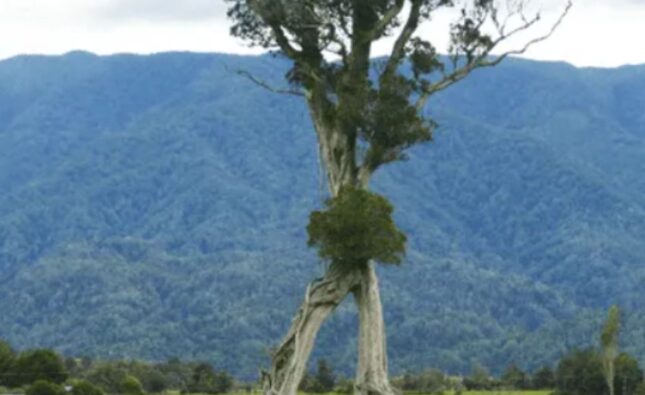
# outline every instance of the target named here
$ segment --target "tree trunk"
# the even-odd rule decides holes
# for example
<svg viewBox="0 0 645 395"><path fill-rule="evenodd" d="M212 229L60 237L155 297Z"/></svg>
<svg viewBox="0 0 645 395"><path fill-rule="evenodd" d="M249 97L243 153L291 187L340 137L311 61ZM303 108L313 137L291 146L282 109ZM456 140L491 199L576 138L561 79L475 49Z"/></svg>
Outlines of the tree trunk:
<svg viewBox="0 0 645 395"><path fill-rule="evenodd" d="M262 383L264 395L295 395L306 370L309 357L317 334L324 321L345 298L350 292L354 293L358 307L360 320L359 363L355 388L355 392L366 395L391 395L395 394L389 383L387 372L387 362L384 323L377 279L372 262L362 268L351 271L344 271L333 263L323 278L312 282L307 289L304 300L294 319L287 335L273 355L271 372L263 372ZM331 196L337 196L342 186L351 185L367 188L369 174L359 174L355 161L355 139L336 129L326 121L323 101L320 96L314 92L308 100L309 107L317 134L321 158L326 168Z"/></svg>
<svg viewBox="0 0 645 395"><path fill-rule="evenodd" d="M359 358L355 386L355 395L391 395L399 393L390 386L388 375L386 339L382 307L378 280L373 263L369 263L361 272L361 282L359 287L354 290L355 301L358 307L360 321L358 346Z"/></svg>
<svg viewBox="0 0 645 395"><path fill-rule="evenodd" d="M361 276L358 271L348 272L332 265L324 277L313 282L307 288L305 299L292 323L291 327L286 337L273 355L271 372L263 372L262 383L264 395L296 395L298 387L306 370L310 354L317 334L324 321L345 298L361 281Z"/></svg>

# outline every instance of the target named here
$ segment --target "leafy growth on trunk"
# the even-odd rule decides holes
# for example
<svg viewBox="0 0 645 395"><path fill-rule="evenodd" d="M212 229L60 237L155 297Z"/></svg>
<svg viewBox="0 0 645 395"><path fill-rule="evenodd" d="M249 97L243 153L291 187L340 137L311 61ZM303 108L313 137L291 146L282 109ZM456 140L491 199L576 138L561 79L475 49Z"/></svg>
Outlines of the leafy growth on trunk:
<svg viewBox="0 0 645 395"><path fill-rule="evenodd" d="M397 227L392 218L393 207L387 199L375 193L355 187L344 186L336 198L326 200L326 209L322 211L314 211L310 216L310 221L307 229L309 236L309 246L317 247L319 254L322 258L347 267L357 265L362 265L371 260L387 264L400 264L405 252L406 237Z"/></svg>

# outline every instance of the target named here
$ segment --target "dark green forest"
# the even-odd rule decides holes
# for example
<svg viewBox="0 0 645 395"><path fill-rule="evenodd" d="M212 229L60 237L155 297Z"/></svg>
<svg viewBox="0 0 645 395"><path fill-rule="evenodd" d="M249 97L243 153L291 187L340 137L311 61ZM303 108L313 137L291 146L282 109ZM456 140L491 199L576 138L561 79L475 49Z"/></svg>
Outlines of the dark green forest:
<svg viewBox="0 0 645 395"><path fill-rule="evenodd" d="M18 348L51 347L69 356L163 361L176 356L184 360L207 361L242 378L253 379L286 329L309 280L323 273L322 261L307 246L306 225L310 211L322 208L326 197L316 153L315 137L303 103L297 98L269 93L234 72L240 68L281 87L288 62L271 56L249 57L182 53L101 57L78 52L58 57L23 56L0 62L0 336ZM396 374L433 367L453 374L484 366L499 375L511 362L528 371L553 364L568 350L593 344L606 307L618 303L626 313L622 348L645 362L645 152L645 66L614 69L578 69L563 63L545 63L513 59L494 69L482 70L429 103L427 111L439 125L432 142L410 152L409 159L377 174L374 187L394 202L396 223L408 236L408 253L401 267L380 268L392 371ZM329 359L343 373L354 365L357 321L353 304L348 300L323 328L313 357Z"/></svg>

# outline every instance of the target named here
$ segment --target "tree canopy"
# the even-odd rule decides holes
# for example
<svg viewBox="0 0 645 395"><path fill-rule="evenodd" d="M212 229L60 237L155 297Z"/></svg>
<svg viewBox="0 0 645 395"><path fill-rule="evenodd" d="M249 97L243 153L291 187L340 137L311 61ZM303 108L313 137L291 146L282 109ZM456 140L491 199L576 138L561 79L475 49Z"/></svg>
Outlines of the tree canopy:
<svg viewBox="0 0 645 395"><path fill-rule="evenodd" d="M569 2L564 11L546 34L526 41L522 47L491 56L507 40L534 27L541 20L540 13L527 15L526 2L522 0L502 2L486 0L226 0L231 4L227 14L235 21L231 33L253 45L279 51L294 62L287 76L293 89L274 89L279 92L304 95L312 108L319 109L322 114L313 114L317 128L333 128L348 138L352 165L350 171L361 181L383 164L405 158L405 150L413 145L431 140L433 124L422 112L429 97L462 79L476 68L496 65L509 55L523 53L532 45L549 37L572 6ZM450 25L450 40L447 57L440 55L435 44L421 34L418 29L442 9L455 9L457 15ZM377 60L371 58L373 44L385 38L394 39L389 55ZM253 80L266 87L264 83L247 74ZM409 71L401 67L408 61Z"/></svg>

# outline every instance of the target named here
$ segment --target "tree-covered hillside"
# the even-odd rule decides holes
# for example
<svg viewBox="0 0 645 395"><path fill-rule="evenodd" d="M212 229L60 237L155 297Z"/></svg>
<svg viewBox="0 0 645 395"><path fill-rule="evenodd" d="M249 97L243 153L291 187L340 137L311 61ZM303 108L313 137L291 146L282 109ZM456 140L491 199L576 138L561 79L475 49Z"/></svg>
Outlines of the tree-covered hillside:
<svg viewBox="0 0 645 395"><path fill-rule="evenodd" d="M269 93L233 72L239 68L281 86L287 63L277 58L172 53L149 56L98 57L84 52L58 57L21 56L0 63L0 336L20 347L51 346L67 354L119 357L206 359L244 378L253 378L284 331L303 291L295 286L323 273L317 256L306 248L305 226L310 211L320 207L325 196L310 120L298 98ZM605 307L617 302L628 312L624 347L645 360L645 243L645 112L645 66L611 70L576 69L568 65L512 60L495 69L479 71L463 84L441 94L428 108L440 126L433 142L411 152L409 160L377 174L373 185L396 204L396 220L409 236L409 252L403 267L381 270L392 369L398 372L434 366L452 372L467 371L477 362L499 372L511 361L529 369L555 361L567 348L593 342ZM351 302L343 305L323 330L317 352L348 372L354 362L355 312Z"/></svg>

